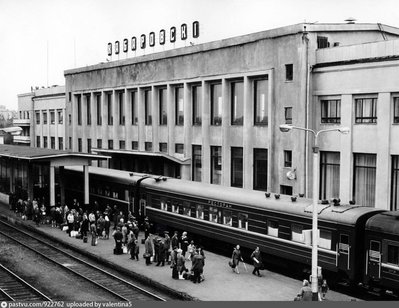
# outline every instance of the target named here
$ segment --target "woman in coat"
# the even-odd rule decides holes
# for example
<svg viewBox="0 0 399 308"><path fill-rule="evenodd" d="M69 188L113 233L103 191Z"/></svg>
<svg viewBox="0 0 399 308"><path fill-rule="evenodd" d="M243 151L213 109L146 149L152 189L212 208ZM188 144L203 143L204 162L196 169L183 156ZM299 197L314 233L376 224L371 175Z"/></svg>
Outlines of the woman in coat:
<svg viewBox="0 0 399 308"><path fill-rule="evenodd" d="M257 248L252 252L251 257L250 257L253 262L254 268L252 273L253 275L257 275L260 277L261 275L259 271L262 265L262 262L261 255L259 247L255 247Z"/></svg>
<svg viewBox="0 0 399 308"><path fill-rule="evenodd" d="M233 267L232 266L233 272L237 272L235 273L239 274L238 265L241 259L242 262L243 260L241 256L240 245L236 245L236 246L233 251L232 257Z"/></svg>
<svg viewBox="0 0 399 308"><path fill-rule="evenodd" d="M151 235L149 234L145 241L145 253L144 253L146 261L146 265L149 265L153 263L150 260L151 256L153 256L154 251L153 251Z"/></svg>

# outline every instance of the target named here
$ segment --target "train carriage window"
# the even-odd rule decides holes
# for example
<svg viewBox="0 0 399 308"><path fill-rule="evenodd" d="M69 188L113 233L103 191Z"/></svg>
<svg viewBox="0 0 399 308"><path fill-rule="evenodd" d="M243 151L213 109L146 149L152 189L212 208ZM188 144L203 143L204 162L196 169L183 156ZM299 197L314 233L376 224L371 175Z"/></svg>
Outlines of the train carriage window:
<svg viewBox="0 0 399 308"><path fill-rule="evenodd" d="M303 226L297 224L293 224L291 227L291 240L297 242L304 242L303 227Z"/></svg>
<svg viewBox="0 0 399 308"><path fill-rule="evenodd" d="M269 220L267 222L267 234L271 236L278 237L278 230L279 226L277 221Z"/></svg>
<svg viewBox="0 0 399 308"><path fill-rule="evenodd" d="M218 209L215 207L209 207L209 221L217 223L218 221Z"/></svg>
<svg viewBox="0 0 399 308"><path fill-rule="evenodd" d="M124 199L125 201L129 201L129 190L125 189L124 192Z"/></svg>
<svg viewBox="0 0 399 308"><path fill-rule="evenodd" d="M179 214L179 205L177 201L173 201L175 202L172 202L172 212L175 213Z"/></svg>
<svg viewBox="0 0 399 308"><path fill-rule="evenodd" d="M343 253L348 254L349 250L349 236L345 234L341 234L340 237L339 249L339 253Z"/></svg>
<svg viewBox="0 0 399 308"><path fill-rule="evenodd" d="M380 246L380 242L371 240L373 241L370 241L370 245L369 258L370 260L376 262L380 262L381 255Z"/></svg>
<svg viewBox="0 0 399 308"><path fill-rule="evenodd" d="M104 191L104 195L108 197L110 197L111 191L109 186L106 186Z"/></svg>
<svg viewBox="0 0 399 308"><path fill-rule="evenodd" d="M228 211L226 210L224 211L223 212L223 224L225 225L232 226L232 211Z"/></svg>
<svg viewBox="0 0 399 308"><path fill-rule="evenodd" d="M184 202L183 205L183 214L187 216L190 216L191 218L191 207L189 202Z"/></svg>
<svg viewBox="0 0 399 308"><path fill-rule="evenodd" d="M248 215L246 214L239 213L238 216L238 228L248 230Z"/></svg>
<svg viewBox="0 0 399 308"><path fill-rule="evenodd" d="M196 208L196 218L201 219L203 220L204 218L204 206L202 205L197 205Z"/></svg>
<svg viewBox="0 0 399 308"><path fill-rule="evenodd" d="M165 199L161 199L160 202L161 210L167 211L167 203Z"/></svg>
<svg viewBox="0 0 399 308"><path fill-rule="evenodd" d="M321 229L320 232L318 243L318 247L327 249L331 250L332 235L330 231L324 230Z"/></svg>
<svg viewBox="0 0 399 308"><path fill-rule="evenodd" d="M112 193L112 197L115 199L119 199L119 192L113 191Z"/></svg>
<svg viewBox="0 0 399 308"><path fill-rule="evenodd" d="M399 246L395 246L391 245L388 244L387 248L388 252L387 263L397 266L399 266Z"/></svg>

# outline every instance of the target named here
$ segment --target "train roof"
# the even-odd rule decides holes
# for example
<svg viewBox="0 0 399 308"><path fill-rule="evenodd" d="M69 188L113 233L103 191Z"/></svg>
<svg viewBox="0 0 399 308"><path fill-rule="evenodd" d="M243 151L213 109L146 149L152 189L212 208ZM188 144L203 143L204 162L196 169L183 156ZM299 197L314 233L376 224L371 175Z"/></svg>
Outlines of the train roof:
<svg viewBox="0 0 399 308"><path fill-rule="evenodd" d="M147 179L143 181L141 185L145 187L155 189L160 191L172 193L219 202L223 202L235 205L245 205L260 209L266 209L271 211L288 213L294 215L307 217L312 216L313 208L312 199L303 198L299 198L294 202L291 201L291 196L281 194L279 199L275 199L274 194L266 199L265 192L210 184L181 180L168 177L166 181L154 181L154 179ZM362 216L380 212L382 211L374 208L359 206L343 205L335 206L331 204L322 204L318 203L318 210L319 219L337 223L353 225Z"/></svg>
<svg viewBox="0 0 399 308"><path fill-rule="evenodd" d="M368 230L385 233L395 235L399 235L399 211L387 211L376 215L368 219L366 223L366 230Z"/></svg>

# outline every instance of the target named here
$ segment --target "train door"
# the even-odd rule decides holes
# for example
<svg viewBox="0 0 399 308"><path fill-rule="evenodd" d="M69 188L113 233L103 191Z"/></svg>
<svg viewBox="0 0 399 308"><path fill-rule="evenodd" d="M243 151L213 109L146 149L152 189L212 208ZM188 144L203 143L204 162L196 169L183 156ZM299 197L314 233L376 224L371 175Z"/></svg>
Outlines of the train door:
<svg viewBox="0 0 399 308"><path fill-rule="evenodd" d="M344 269L349 270L350 268L350 250L349 239L349 235L345 234L340 234L338 246L338 267Z"/></svg>
<svg viewBox="0 0 399 308"><path fill-rule="evenodd" d="M381 274L381 244L379 241L371 240L369 244L369 248L367 252L367 275L372 278L377 279L379 279Z"/></svg>

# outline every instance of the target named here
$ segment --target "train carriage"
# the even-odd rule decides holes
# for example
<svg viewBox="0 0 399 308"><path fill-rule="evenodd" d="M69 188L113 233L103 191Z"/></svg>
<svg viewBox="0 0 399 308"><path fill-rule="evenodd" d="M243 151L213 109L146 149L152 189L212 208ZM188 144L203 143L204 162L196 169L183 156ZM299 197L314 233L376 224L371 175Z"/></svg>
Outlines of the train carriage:
<svg viewBox="0 0 399 308"><path fill-rule="evenodd" d="M311 255L312 203L310 199L299 198L294 203L290 196L281 195L277 200L274 196L266 197L264 192L240 189L173 179L169 179L165 181L156 181L149 179L143 181L141 189L145 191L147 215L154 221L158 223L173 226L211 239L216 238L222 241L247 247L252 249L257 246L265 253L282 259L296 262L311 267ZM318 204L319 230L319 264L324 270L351 281L361 279L362 266L355 257L364 249L362 240L364 233L364 224L367 219L381 210L369 208L344 205Z"/></svg>
<svg viewBox="0 0 399 308"><path fill-rule="evenodd" d="M377 287L386 290L392 291L397 295L399 295L399 211L389 212L387 211L371 217L366 223L365 228L365 252L364 283L371 287Z"/></svg>
<svg viewBox="0 0 399 308"><path fill-rule="evenodd" d="M184 230L207 240L240 245L249 249L259 246L262 252L272 257L267 260L278 260L282 263L296 263L293 268L310 271L312 243L312 200L303 198L292 201L291 196L281 195L279 199L260 191L248 190L163 177L102 168L89 167L91 202L98 201L103 207L108 204L117 206L126 213L129 209L140 221L147 215L157 228L161 226L172 229ZM351 282L360 282L363 278L363 271L366 265L364 236L366 220L384 211L367 207L343 205L318 204L319 242L318 264L330 281L338 279L346 279ZM74 167L66 167L66 189L71 195L82 194L83 188L82 168ZM379 231L372 229L377 237Z"/></svg>

